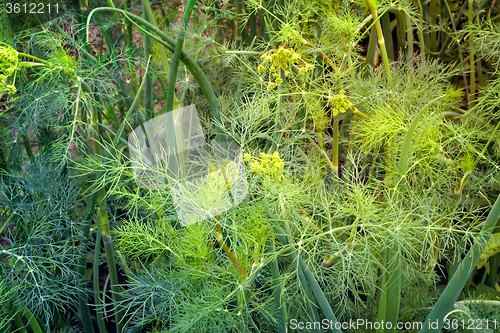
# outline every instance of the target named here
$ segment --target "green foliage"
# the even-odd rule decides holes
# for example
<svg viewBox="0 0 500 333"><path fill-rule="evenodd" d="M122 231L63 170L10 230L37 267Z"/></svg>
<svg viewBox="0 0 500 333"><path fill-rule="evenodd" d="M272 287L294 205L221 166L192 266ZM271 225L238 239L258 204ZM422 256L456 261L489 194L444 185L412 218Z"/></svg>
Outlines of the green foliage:
<svg viewBox="0 0 500 333"><path fill-rule="evenodd" d="M61 175L61 169L56 167L55 163L46 157L24 165L25 170L5 175L1 193L2 199L0 208L9 218L6 223L12 227L8 229L9 246L0 251L5 259L0 264L3 288L8 288L6 292L1 294L0 304L9 304L15 309L22 309L26 307L48 327L55 313L63 314L76 306L74 295L78 290L76 274L74 267L75 261L79 253L78 248L74 246L80 237L78 223L78 218L71 212L78 206L77 201L79 188L65 176Z"/></svg>
<svg viewBox="0 0 500 333"><path fill-rule="evenodd" d="M65 25L55 20L14 34L4 13L0 18L0 221L0 328L52 331L93 330L93 314L106 316L122 333L130 329L159 332L283 332L290 321L352 320L422 322L430 312L433 319L497 319L495 285L499 271L493 203L500 193L499 72L498 6L473 2L466 20L466 6L440 2L304 1L257 1L201 2L179 23L185 11L183 2L75 1L75 7L63 14ZM170 188L150 189L137 185L126 134L170 110L166 96L175 109L195 103L207 142L225 139L242 147L249 194L240 204L207 220L181 227L177 214L179 206ZM235 160L206 165L208 186L181 204L212 209L218 199L215 190L222 175L229 190L242 171ZM153 49L146 50L141 38L150 39ZM140 13L150 5L152 18ZM400 304L399 313L390 308L389 304ZM176 61L169 59L177 46ZM156 138L146 137L148 147ZM485 246L479 267L476 262ZM446 307L433 307L437 300Z"/></svg>

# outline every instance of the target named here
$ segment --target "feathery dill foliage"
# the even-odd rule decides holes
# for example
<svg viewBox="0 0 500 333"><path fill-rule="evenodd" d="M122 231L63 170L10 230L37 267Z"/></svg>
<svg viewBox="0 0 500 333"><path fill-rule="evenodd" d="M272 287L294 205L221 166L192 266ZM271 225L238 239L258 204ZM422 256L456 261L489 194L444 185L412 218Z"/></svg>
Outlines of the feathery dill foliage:
<svg viewBox="0 0 500 333"><path fill-rule="evenodd" d="M180 229L175 227L175 216L171 215L172 201L168 193L141 189L134 192L117 185L112 187L112 193L128 201L128 220L115 230L118 250L126 255L127 266L132 275L171 274L184 283L173 286L172 278L159 283L172 305L162 313L170 319L159 320L171 331L203 330L208 332L235 327L248 330L271 330L273 320L271 300L270 267L261 267L252 288L244 287L248 293L246 302L240 303L238 296L241 288L237 270L214 243L212 235L219 223L225 240L245 271L249 272L261 262L279 256L280 284L287 287L281 293L287 311L295 311L306 319L313 315L306 298L296 298L307 293L299 280L299 271L291 253L295 251L303 258L341 319L364 318L367 304L375 305L383 262L383 252L392 242L400 246L402 254L403 318L420 318L425 314L414 311L432 303L434 297L428 292L439 279L433 270L443 258L455 262L471 244L471 237L477 232L481 214L475 207L451 200L458 170L467 170L466 161L474 160L489 136L480 126L472 126L469 119L448 120L445 113L460 110L463 93L449 82L449 78L461 73L454 68L423 57L391 64L391 77L387 78L378 68L368 77L356 74L356 62L363 17L358 8L348 7L340 12L296 2L268 9L260 2L252 3L245 19L257 11L266 11L264 19L269 20L269 42L258 46L257 50L268 56L284 49L316 67L310 72L300 71L300 64L294 64L289 71L283 59L271 69L273 59L266 61L254 56L247 62L244 55L226 54L220 63L203 62L210 74L224 67L224 73L213 79L217 88L224 82L230 87L236 86L239 72L245 67L241 98L237 102L227 88L219 103L226 134L253 156L266 152L278 152L284 159L283 177L275 180L256 175L250 186L251 194L243 203L220 216L220 221L210 220ZM369 156L379 156L376 166L387 174L395 173L401 145L413 119L422 108L443 95L425 114L414 135L407 178L397 184L364 174L364 160ZM332 156L331 126L336 116L350 121L349 131L341 136L342 142L347 142L342 178L333 181L324 155L309 142L321 139L327 156ZM263 212L263 198L268 200L278 225L286 221L291 244L280 244L274 252L267 252L266 240L272 236L272 225ZM475 173L474 180L489 175L482 183L471 182L465 193L474 197L494 179L496 161L489 160ZM370 119L334 112L334 101L343 91L350 102ZM145 293L123 292L123 306L130 311L149 293L158 294L145 282ZM114 184L124 178L126 185L132 178L132 172L113 166L107 182ZM159 319L150 307L136 306L140 310L132 320L144 323ZM333 65L341 66L349 58L349 71L335 72ZM130 289L135 291L138 278L134 278ZM319 27L323 30L321 38L315 41ZM221 46L222 50L235 47L229 43ZM312 49L305 38L317 42ZM419 293L410 286L420 285ZM318 57L320 51L329 58Z"/></svg>
<svg viewBox="0 0 500 333"><path fill-rule="evenodd" d="M47 158L39 158L32 162L25 163L23 171L17 171L4 175L1 191L0 209L9 217L7 235L8 246L0 251L4 259L0 263L0 270L2 278L2 287L8 290L0 295L0 302L18 309L22 312L28 309L46 325L50 324L54 316L64 314L67 310L76 308L76 301L73 296L78 290L77 277L73 266L79 254L79 248L73 245L80 239L79 219L72 212L77 206L79 188L61 173L61 169L57 167L57 163Z"/></svg>

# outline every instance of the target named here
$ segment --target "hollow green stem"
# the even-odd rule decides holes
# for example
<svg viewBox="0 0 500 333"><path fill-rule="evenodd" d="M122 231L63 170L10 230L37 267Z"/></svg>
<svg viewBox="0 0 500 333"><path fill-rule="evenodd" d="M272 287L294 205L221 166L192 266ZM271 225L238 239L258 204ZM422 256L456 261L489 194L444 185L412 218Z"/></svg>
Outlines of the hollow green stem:
<svg viewBox="0 0 500 333"><path fill-rule="evenodd" d="M103 312L101 309L102 302L100 297L99 278L99 261L101 244L102 236L101 237L102 228L100 208L98 208L96 216L97 231L96 240L96 245L94 251L93 279L94 300L96 307L96 317L99 330L100 333L106 333L106 328L104 323Z"/></svg>
<svg viewBox="0 0 500 333"><path fill-rule="evenodd" d="M110 278L113 302L115 307L115 311L116 327L117 333L123 332L123 312L116 310L116 306L121 303L121 298L120 293L121 289L119 285L118 278L117 268L115 260L112 239L109 229L108 225L104 224L102 227L102 236L106 257ZM105 220L107 221L108 218L105 210L101 210L100 213Z"/></svg>
<svg viewBox="0 0 500 333"><path fill-rule="evenodd" d="M396 20L396 32L397 40L399 51L403 53L405 49L406 40L405 39L405 34L407 33L407 29L406 24L407 24L406 19L408 15L399 9L394 7L395 6L390 6L389 11L395 16Z"/></svg>
<svg viewBox="0 0 500 333"><path fill-rule="evenodd" d="M82 238L82 245L83 249L78 265L78 273L80 276L79 306L85 333L93 333L94 331L90 314L90 311L87 304L88 296L86 290L86 262L90 232L92 220L91 215L94 211L94 207L98 198L99 191L95 191L90 198L88 202L88 208L87 213L83 220L86 221L82 229L83 233ZM120 139L122 133L131 116L140 97L140 94L137 94L133 102L121 124L113 141L113 146L115 146ZM97 177L97 181L95 184L105 175L104 166L103 166ZM145 81L143 78L140 88L141 90ZM106 160L109 156L110 152L106 151ZM149 64L149 63L148 61L145 74L146 76Z"/></svg>
<svg viewBox="0 0 500 333"><path fill-rule="evenodd" d="M23 306L24 312L24 314L28 321L28 323L31 327L33 331L33 333L42 333L42 330L38 322L35 317L28 308L24 307Z"/></svg>
<svg viewBox="0 0 500 333"><path fill-rule="evenodd" d="M497 253L490 258L489 263L488 286L495 289L496 282L498 273L500 254L498 253Z"/></svg>
<svg viewBox="0 0 500 333"><path fill-rule="evenodd" d="M240 18L242 10L243 0L235 0L236 6L236 13L234 21L234 25L235 39L238 41L240 41L242 37L241 34L241 25Z"/></svg>
<svg viewBox="0 0 500 333"><path fill-rule="evenodd" d="M339 115L337 115L334 120L333 130L333 134L332 151L333 149L332 158L332 166L334 174L338 177L339 177L339 121Z"/></svg>
<svg viewBox="0 0 500 333"><path fill-rule="evenodd" d="M315 297L319 304L324 316L328 319L330 323L334 323L331 327L331 331L335 333L341 333L340 329L337 329L335 325L334 325L337 321L332 309L321 288L319 284L309 268L307 266L303 259L299 255L298 257L299 263L302 270L306 278Z"/></svg>
<svg viewBox="0 0 500 333"><path fill-rule="evenodd" d="M184 39L185 35L185 31L188 25L195 2L195 0L189 0L184 13L181 24L181 30L175 45L174 51L170 68L168 83L166 94L166 112L173 111L175 92L175 88L180 59L183 48ZM183 140L181 131L174 131L177 137L174 142L173 135L174 135L173 131L166 131L168 145L173 147L177 146L177 150L181 166L181 171L183 171L183 167L185 160L182 150L181 143ZM178 168L174 163L169 163L169 169L176 173ZM173 117L177 117L177 111L174 110Z"/></svg>
<svg viewBox="0 0 500 333"><path fill-rule="evenodd" d="M414 133L423 115L427 109L429 107L436 101L440 99L445 97L445 94L434 99L425 105L420 111L417 115L412 122L408 131L406 134L403 144L399 161L398 167L400 175L403 176L405 175L407 168L410 148L413 136Z"/></svg>
<svg viewBox="0 0 500 333"><path fill-rule="evenodd" d="M388 59L392 61L394 60L394 50L392 38L391 28L391 24L390 20L389 13L384 14L380 19L382 27L384 36L384 40L386 45Z"/></svg>
<svg viewBox="0 0 500 333"><path fill-rule="evenodd" d="M273 291L275 309L275 318L277 322L277 327L278 333L286 333L285 310L281 295L282 291L280 281L279 269L278 265L277 256L275 256L271 263L272 282L274 290ZM275 253L275 243L273 239L270 246L272 249L272 253Z"/></svg>
<svg viewBox="0 0 500 333"><path fill-rule="evenodd" d="M423 11L422 5L420 0L415 0L419 13L419 28L417 29L418 39L419 37L420 53L422 55L424 55L426 50L424 34L423 33L424 9Z"/></svg>
<svg viewBox="0 0 500 333"><path fill-rule="evenodd" d="M79 260L77 271L79 275L80 279L80 291L78 296L79 300L79 309L84 330L85 333L94 333L90 311L88 303L88 297L86 289L86 258L87 248L89 241L90 234L91 220L90 220L82 227L82 238L81 242L82 248L82 254Z"/></svg>
<svg viewBox="0 0 500 333"><path fill-rule="evenodd" d="M365 65L369 65L372 67L374 67L376 48L376 33L375 28L371 28L370 30L371 30L367 52L364 63Z"/></svg>
<svg viewBox="0 0 500 333"><path fill-rule="evenodd" d="M23 143L24 145L28 156L31 161L34 161L35 158L33 154L31 145L30 144L29 139L26 133L22 135L23 139Z"/></svg>
<svg viewBox="0 0 500 333"><path fill-rule="evenodd" d="M159 27L157 26L155 17L150 5L149 0L142 0L147 14L147 21L154 25L155 27ZM163 69L165 73L170 71L168 63L168 59L165 51L165 47L163 45L159 45L159 50L160 54L163 64ZM160 83L162 83L161 80Z"/></svg>
<svg viewBox="0 0 500 333"><path fill-rule="evenodd" d="M407 30L407 44L406 42L407 48L407 57L408 63L412 68L413 58L413 27L410 16L407 14L405 14Z"/></svg>
<svg viewBox="0 0 500 333"><path fill-rule="evenodd" d="M14 322L18 329L17 328L17 332L21 333L25 333L27 332L20 314L19 312L15 314L14 318Z"/></svg>
<svg viewBox="0 0 500 333"><path fill-rule="evenodd" d="M437 4L437 0L432 0L430 1L429 10L429 23L431 27L435 26L437 22L438 9ZM428 49L432 51L432 52L436 52L437 42L436 38L437 36L435 29L432 29L429 36L428 45Z"/></svg>
<svg viewBox="0 0 500 333"><path fill-rule="evenodd" d="M368 6L374 21L376 21L375 26L377 33L378 41L381 52L388 79L389 85L391 85L391 81L389 61L384 37L381 25L379 21L377 19L377 11L374 5L371 0L366 0L366 2Z"/></svg>
<svg viewBox="0 0 500 333"><path fill-rule="evenodd" d="M384 266L385 270L383 274L381 293L380 295L378 319L393 323L392 329L383 329L377 330L377 333L394 332L399 312L399 307L401 295L401 248L396 244L394 244L385 251ZM445 96L441 96L436 98L423 107L421 111L417 115L412 122L403 142L401 153L398 166L401 178L406 174L411 143L413 135L422 116L429 106L436 101Z"/></svg>
<svg viewBox="0 0 500 333"><path fill-rule="evenodd" d="M319 321L319 315L314 304L312 304L314 297L308 281L305 276L301 266L297 259L298 255L294 249L292 252L293 261L297 264L297 275L299 279L301 285L304 290L309 309L315 321ZM288 246L290 242L289 238L285 232L274 222L273 226L276 236L283 246ZM267 198L264 202L264 208L267 216L271 221L275 220L274 216L271 211L267 203Z"/></svg>
<svg viewBox="0 0 500 333"><path fill-rule="evenodd" d="M384 270L382 280L382 284L380 292L380 298L378 312L378 321L381 322L392 323L392 328L383 327L377 329L377 333L384 333L395 332L399 313L399 308L401 296L401 249L396 243L385 249L384 264Z"/></svg>
<svg viewBox="0 0 500 333"><path fill-rule="evenodd" d="M474 106L475 86L475 79L476 81L475 74L476 76L475 69L475 64L474 41L474 36L471 31L469 38L469 50L470 72L470 76L469 99L469 110ZM468 0L468 15L469 25L473 25L473 0Z"/></svg>
<svg viewBox="0 0 500 333"><path fill-rule="evenodd" d="M148 119L152 119L154 115L153 102L153 77L150 71L146 78L146 82L144 94L145 94L145 106L146 114ZM152 47L153 49L152 39L149 33L144 33L144 44L145 58L148 59L152 56ZM150 22L152 18L148 15L146 8L150 6L148 2L144 0L142 2L142 10L144 19Z"/></svg>

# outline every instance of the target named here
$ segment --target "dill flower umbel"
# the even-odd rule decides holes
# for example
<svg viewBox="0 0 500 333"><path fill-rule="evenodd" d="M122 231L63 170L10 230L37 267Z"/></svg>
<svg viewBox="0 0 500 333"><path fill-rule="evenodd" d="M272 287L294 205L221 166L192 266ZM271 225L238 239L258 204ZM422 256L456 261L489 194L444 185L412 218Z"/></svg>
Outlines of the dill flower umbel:
<svg viewBox="0 0 500 333"><path fill-rule="evenodd" d="M273 154L269 155L265 153L260 153L258 158L254 157L247 153L245 153L243 157L246 162L250 163L251 172L269 180L273 179L280 180L285 179L282 173L284 165L283 161L280 157L278 152L274 152Z"/></svg>
<svg viewBox="0 0 500 333"><path fill-rule="evenodd" d="M352 107L353 105L348 99L345 95L345 91L344 90L340 90L338 95L330 99L333 99L333 104L334 108L332 111L333 115L336 116L340 113L344 113Z"/></svg>
<svg viewBox="0 0 500 333"><path fill-rule="evenodd" d="M14 84L7 84L8 77L14 74L18 66L18 55L16 50L8 45L0 42L7 47L0 46L0 93L6 92L13 95L17 91ZM15 74L13 80L15 82Z"/></svg>
<svg viewBox="0 0 500 333"><path fill-rule="evenodd" d="M277 50L275 49L268 51L261 56L262 62L257 68L259 75L265 72L266 69L265 64L270 63L269 72L269 82L267 90L271 90L280 85L283 81L280 75L282 70L287 78L290 74L290 65L296 65L300 75L304 75L315 67L303 60L301 56L292 49L281 46ZM274 82L272 81L274 77Z"/></svg>

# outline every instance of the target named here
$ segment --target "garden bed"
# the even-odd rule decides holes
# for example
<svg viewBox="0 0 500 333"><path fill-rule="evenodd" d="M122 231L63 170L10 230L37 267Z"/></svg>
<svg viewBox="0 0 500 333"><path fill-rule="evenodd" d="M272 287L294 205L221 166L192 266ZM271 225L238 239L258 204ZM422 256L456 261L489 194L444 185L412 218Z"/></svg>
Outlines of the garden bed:
<svg viewBox="0 0 500 333"><path fill-rule="evenodd" d="M43 2L33 1L43 12L29 13L29 2L6 0L0 10L0 332L376 332L500 332L500 229L496 226L500 213L500 80L500 6L496 0L452 2L438 0L385 2L364 1L212 1L196 2L84 0Z"/></svg>

